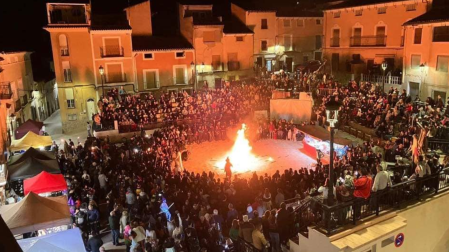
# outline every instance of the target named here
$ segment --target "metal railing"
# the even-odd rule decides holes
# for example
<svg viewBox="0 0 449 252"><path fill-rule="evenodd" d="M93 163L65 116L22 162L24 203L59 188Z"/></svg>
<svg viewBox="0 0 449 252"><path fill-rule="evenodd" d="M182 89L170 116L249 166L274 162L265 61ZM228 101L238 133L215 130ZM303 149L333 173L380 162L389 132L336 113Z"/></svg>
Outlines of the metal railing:
<svg viewBox="0 0 449 252"><path fill-rule="evenodd" d="M55 11L50 11L50 18L51 24L87 24L87 20L85 15L82 11L84 10L79 10L81 15L77 15L67 14L67 12L63 12L62 10L53 10Z"/></svg>
<svg viewBox="0 0 449 252"><path fill-rule="evenodd" d="M440 150L444 153L448 153L449 151L449 140L445 139L429 138L427 138L427 149L436 150Z"/></svg>
<svg viewBox="0 0 449 252"><path fill-rule="evenodd" d="M105 58L106 57L123 57L124 55L124 51L123 47L116 45L118 46L108 46L100 47L100 51L101 57Z"/></svg>
<svg viewBox="0 0 449 252"><path fill-rule="evenodd" d="M320 88L318 89L317 90L317 94L320 96L325 96L332 95L336 90L337 89L325 88Z"/></svg>
<svg viewBox="0 0 449 252"><path fill-rule="evenodd" d="M0 99L11 99L11 98L13 94L10 83L8 82L0 82Z"/></svg>
<svg viewBox="0 0 449 252"><path fill-rule="evenodd" d="M365 219L371 217L379 216L381 213L402 208L410 204L414 203L421 198L432 195L449 188L449 167L439 172L431 175L393 185L392 187L376 192L371 192L369 199L357 198L353 198L347 201L341 201L329 207L324 201L322 197L315 197L305 202L296 212L296 225L301 233L307 235L307 227L313 226L319 231L327 235L335 234L344 229L349 225L356 225Z"/></svg>
<svg viewBox="0 0 449 252"><path fill-rule="evenodd" d="M353 47L376 46L386 46L386 44L387 36L355 36L350 38L350 46Z"/></svg>
<svg viewBox="0 0 449 252"><path fill-rule="evenodd" d="M127 82L127 77L126 73L124 74L120 73L114 74L110 73L106 76L105 77L105 83L116 83Z"/></svg>
<svg viewBox="0 0 449 252"><path fill-rule="evenodd" d="M231 61L227 63L228 69L228 71L235 71L240 69L240 63L237 61Z"/></svg>
<svg viewBox="0 0 449 252"><path fill-rule="evenodd" d="M336 38L330 38L330 47L339 47L340 45L340 38L338 37L334 37Z"/></svg>
<svg viewBox="0 0 449 252"><path fill-rule="evenodd" d="M251 243L250 243L239 237L236 241L234 239L233 242L235 247L234 251L239 252L262 252L262 251L258 249Z"/></svg>
<svg viewBox="0 0 449 252"><path fill-rule="evenodd" d="M61 56L69 56L69 51L68 47L62 47L61 49L60 47Z"/></svg>
<svg viewBox="0 0 449 252"><path fill-rule="evenodd" d="M390 76L374 75L370 75L362 74L361 77L361 81L371 82L376 83L384 83L385 80L385 84L394 84L401 85L402 83L402 78L399 76Z"/></svg>

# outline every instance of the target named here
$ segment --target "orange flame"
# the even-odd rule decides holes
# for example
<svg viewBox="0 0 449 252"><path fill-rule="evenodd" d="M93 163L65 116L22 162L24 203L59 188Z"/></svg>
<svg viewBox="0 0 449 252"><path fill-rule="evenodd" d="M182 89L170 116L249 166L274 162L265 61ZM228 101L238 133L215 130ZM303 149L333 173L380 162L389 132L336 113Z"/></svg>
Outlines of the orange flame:
<svg viewBox="0 0 449 252"><path fill-rule="evenodd" d="M245 135L246 125L242 123L242 128L237 131L237 137L233 146L230 152L228 152L225 158L225 160L228 156L233 166L231 167L233 173L240 173L257 170L262 164L262 160L258 159L252 152L252 148L248 140ZM220 161L215 164L220 168L224 168L225 164L225 161Z"/></svg>

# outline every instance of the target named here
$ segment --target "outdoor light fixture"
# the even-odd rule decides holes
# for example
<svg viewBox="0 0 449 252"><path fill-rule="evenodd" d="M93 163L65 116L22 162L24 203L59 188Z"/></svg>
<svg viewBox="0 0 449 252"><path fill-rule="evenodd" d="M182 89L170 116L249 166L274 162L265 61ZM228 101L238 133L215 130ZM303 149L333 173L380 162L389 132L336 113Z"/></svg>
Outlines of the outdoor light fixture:
<svg viewBox="0 0 449 252"><path fill-rule="evenodd" d="M386 72L387 66L388 66L386 62L384 61L381 66L384 72L385 70Z"/></svg>
<svg viewBox="0 0 449 252"><path fill-rule="evenodd" d="M330 147L329 170L328 191L328 195L327 204L330 206L334 204L335 202L333 190L334 185L334 172L333 168L334 152L334 129L338 121L338 117L339 109L341 105L340 103L336 101L334 96L331 96L330 100L325 105L327 121L330 125Z"/></svg>
<svg viewBox="0 0 449 252"><path fill-rule="evenodd" d="M104 80L103 82L104 77L103 79L104 73L104 67L103 69L102 65L100 65L99 70L101 76L102 90L103 94L103 98L105 97L104 86Z"/></svg>
<svg viewBox="0 0 449 252"><path fill-rule="evenodd" d="M385 72L387 68L388 65L386 61L385 61L381 64L381 68L383 69L383 78L382 89L382 93L385 92L384 86L385 84Z"/></svg>

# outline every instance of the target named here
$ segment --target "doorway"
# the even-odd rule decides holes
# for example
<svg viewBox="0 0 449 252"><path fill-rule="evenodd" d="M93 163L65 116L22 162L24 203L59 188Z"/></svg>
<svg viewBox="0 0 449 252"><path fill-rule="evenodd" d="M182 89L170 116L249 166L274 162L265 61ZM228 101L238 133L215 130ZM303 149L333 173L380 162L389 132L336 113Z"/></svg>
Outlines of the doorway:
<svg viewBox="0 0 449 252"><path fill-rule="evenodd" d="M293 58L291 57L287 57L286 60L286 65L287 69L285 69L289 72L293 72Z"/></svg>
<svg viewBox="0 0 449 252"><path fill-rule="evenodd" d="M268 72L271 72L272 70L272 60L266 60L266 67Z"/></svg>
<svg viewBox="0 0 449 252"><path fill-rule="evenodd" d="M95 102L94 99L88 99L87 102L87 112L88 120L91 121L93 116L96 112L95 106Z"/></svg>
<svg viewBox="0 0 449 252"><path fill-rule="evenodd" d="M446 104L446 92L439 91L435 90L433 90L433 98L436 102L438 98L439 95L441 97L444 105Z"/></svg>
<svg viewBox="0 0 449 252"><path fill-rule="evenodd" d="M418 96L419 98L419 83L415 82L409 82L409 94L412 100L413 100Z"/></svg>
<svg viewBox="0 0 449 252"><path fill-rule="evenodd" d="M353 46L361 46L362 29L359 27L355 28L354 27L353 33L354 31L353 36Z"/></svg>

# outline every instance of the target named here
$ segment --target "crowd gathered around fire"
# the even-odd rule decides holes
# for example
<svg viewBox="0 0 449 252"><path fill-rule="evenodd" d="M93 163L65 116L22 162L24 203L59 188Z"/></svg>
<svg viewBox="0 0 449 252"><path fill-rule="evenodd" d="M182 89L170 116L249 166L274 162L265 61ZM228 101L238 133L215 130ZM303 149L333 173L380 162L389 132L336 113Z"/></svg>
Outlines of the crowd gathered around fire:
<svg viewBox="0 0 449 252"><path fill-rule="evenodd" d="M294 167L271 175L254 173L250 179L243 179L236 175L223 177L211 172L196 174L184 167L183 161L188 158L188 145L207 140L219 141L226 138L226 129L236 125L255 110L268 107L272 90L299 91L314 90L316 118L311 122L302 123L324 125L326 118L324 105L331 97L336 97L344 105L340 109L340 127L352 120L375 131L378 138L359 145L349 147L346 155L341 158L334 157L335 180L334 195L339 202L354 198L368 199L372 191L382 191L393 184L438 172L446 163L440 164L437 155L425 158L420 154L417 168L394 174L393 180L381 166L381 161L395 162L395 155L407 156L410 148L413 156L413 139L419 131L418 122L428 129L428 137L445 137L446 115L449 111L441 100L434 101L430 99L421 103L393 88L387 93L381 93L378 84L351 81L346 87L325 75L303 74L290 78L282 75L235 85L228 85L218 90L206 89L196 92L166 93L157 98L151 94L136 96L113 90L98 104L102 112L96 118L97 127L113 128L116 120L121 125L135 125L133 137L120 144L110 143L109 138L102 140L89 138L84 144L68 140L63 149L54 144L61 170L67 180L69 189L68 196L74 225L82 230L88 251L98 251L102 244L99 234L103 220L107 219L112 232L114 245L125 243L128 251L162 251L168 248L174 248L178 251L217 251L230 250L231 246L241 246L249 244L259 250L281 251L281 246L297 233L297 216L285 200L294 198L301 200L317 196L326 199L328 195L328 166L322 164L319 158L315 168ZM254 129L259 139L269 138L299 141L297 125L285 120L260 121ZM143 130L148 124L163 123L161 128L148 136ZM323 216L311 213L309 217L318 220Z"/></svg>

